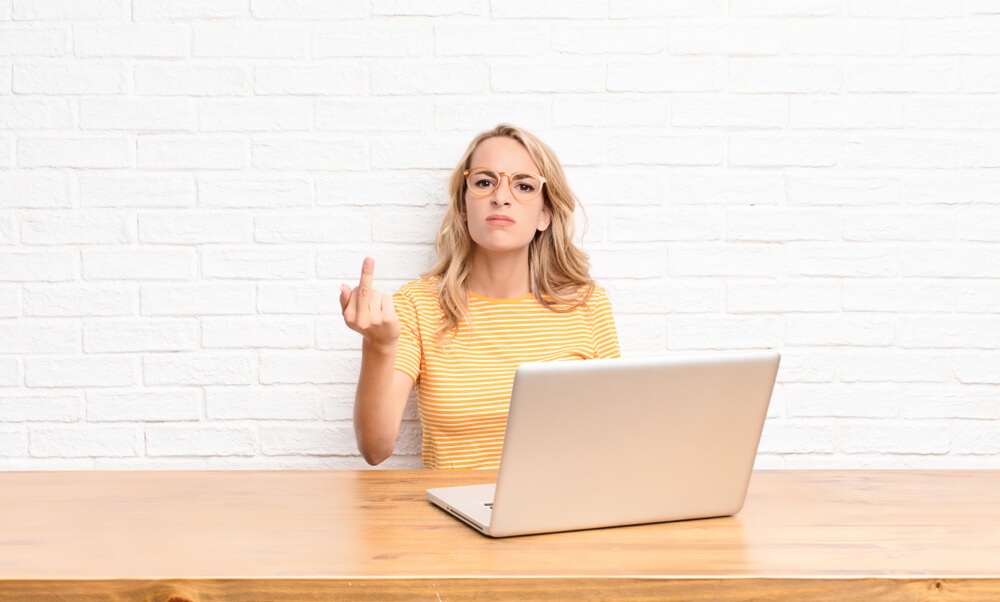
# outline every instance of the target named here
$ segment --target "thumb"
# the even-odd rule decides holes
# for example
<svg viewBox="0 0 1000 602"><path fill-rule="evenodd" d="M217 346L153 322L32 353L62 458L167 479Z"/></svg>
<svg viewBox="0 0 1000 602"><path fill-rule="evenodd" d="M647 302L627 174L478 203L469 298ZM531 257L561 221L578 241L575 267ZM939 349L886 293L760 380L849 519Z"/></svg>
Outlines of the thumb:
<svg viewBox="0 0 1000 602"><path fill-rule="evenodd" d="M351 290L349 286L342 283L340 291L340 303L343 311L347 306L350 301L351 294Z"/></svg>

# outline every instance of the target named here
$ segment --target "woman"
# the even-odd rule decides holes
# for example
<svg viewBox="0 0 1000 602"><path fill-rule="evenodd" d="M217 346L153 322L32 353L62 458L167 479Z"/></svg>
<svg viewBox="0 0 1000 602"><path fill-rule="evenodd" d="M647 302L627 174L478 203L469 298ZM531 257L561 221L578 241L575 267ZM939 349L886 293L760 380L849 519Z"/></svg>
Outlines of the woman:
<svg viewBox="0 0 1000 602"><path fill-rule="evenodd" d="M358 288L342 285L340 299L346 324L364 336L361 368L354 410L355 430L359 449L368 463L376 465L391 455L412 386L418 387L418 407L423 433L422 459L428 468L497 468L499 461L514 373L522 362L619 357L619 348L609 297L589 277L587 256L572 243L575 201L557 157L544 143L522 129L503 124L474 138L449 180L450 202L436 241L439 263L419 280L407 284L391 297L372 289L374 260L365 258Z"/></svg>

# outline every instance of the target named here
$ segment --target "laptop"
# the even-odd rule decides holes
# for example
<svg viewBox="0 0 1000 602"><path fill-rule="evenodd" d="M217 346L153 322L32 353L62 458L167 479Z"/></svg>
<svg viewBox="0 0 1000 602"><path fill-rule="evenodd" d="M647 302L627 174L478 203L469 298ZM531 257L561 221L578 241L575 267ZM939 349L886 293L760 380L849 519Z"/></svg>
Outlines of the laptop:
<svg viewBox="0 0 1000 602"><path fill-rule="evenodd" d="M677 355L667 357L526 363L516 369L497 483L427 489L427 499L487 536L502 537L735 515L743 507L780 359L775 351L743 351Z"/></svg>

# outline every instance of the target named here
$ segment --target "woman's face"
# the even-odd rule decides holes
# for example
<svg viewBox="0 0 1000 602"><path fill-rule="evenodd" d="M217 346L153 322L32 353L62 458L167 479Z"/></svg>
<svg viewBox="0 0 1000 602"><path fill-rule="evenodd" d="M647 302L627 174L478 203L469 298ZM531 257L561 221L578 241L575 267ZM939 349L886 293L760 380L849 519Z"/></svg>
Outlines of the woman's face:
<svg viewBox="0 0 1000 602"><path fill-rule="evenodd" d="M507 137L492 137L480 143L471 155L470 166L505 174L488 195L480 197L473 195L468 187L465 193L465 216L472 239L481 249L492 252L508 252L526 249L538 231L546 230L550 226L551 216L544 203L544 194L540 193L532 199L525 201L514 198L509 185L509 175L528 172L537 174L541 171L521 144L515 140ZM482 187L489 189L489 184L484 182ZM515 182L515 186L526 186L522 183Z"/></svg>

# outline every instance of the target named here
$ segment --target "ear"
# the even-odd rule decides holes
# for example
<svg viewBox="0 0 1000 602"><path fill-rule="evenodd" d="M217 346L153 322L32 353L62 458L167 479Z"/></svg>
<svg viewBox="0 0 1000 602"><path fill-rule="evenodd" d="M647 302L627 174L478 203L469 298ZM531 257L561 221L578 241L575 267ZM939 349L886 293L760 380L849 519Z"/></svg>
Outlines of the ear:
<svg viewBox="0 0 1000 602"><path fill-rule="evenodd" d="M544 231L548 229L551 223L551 210L547 207L543 207L536 224L536 229L539 231Z"/></svg>

